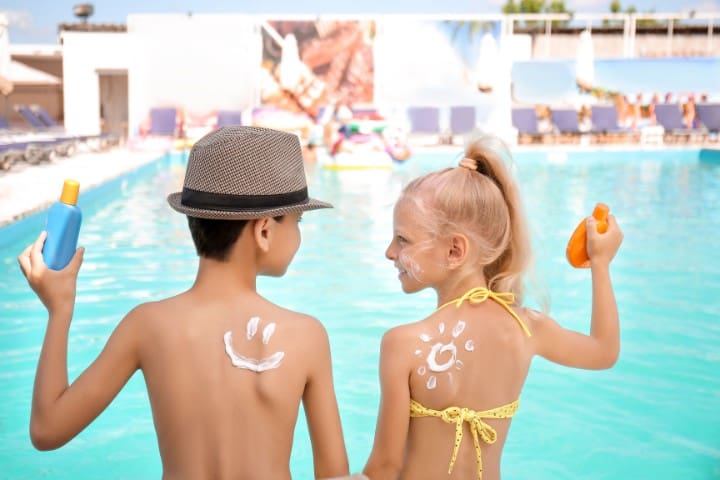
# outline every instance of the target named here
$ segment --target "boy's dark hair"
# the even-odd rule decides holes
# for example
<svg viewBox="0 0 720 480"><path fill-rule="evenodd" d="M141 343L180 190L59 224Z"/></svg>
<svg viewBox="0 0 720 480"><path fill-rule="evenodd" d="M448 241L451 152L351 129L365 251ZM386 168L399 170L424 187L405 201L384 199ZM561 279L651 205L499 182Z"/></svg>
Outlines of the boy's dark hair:
<svg viewBox="0 0 720 480"><path fill-rule="evenodd" d="M226 260L231 248L240 236L248 220L226 220L208 219L188 216L188 223L192 238L195 245L196 251L199 256L222 261Z"/></svg>
<svg viewBox="0 0 720 480"><path fill-rule="evenodd" d="M192 238L198 255L202 257L222 261L226 260L232 247L242 233L249 220L228 220L208 219L188 216L188 223ZM284 216L273 217L277 221L282 221Z"/></svg>

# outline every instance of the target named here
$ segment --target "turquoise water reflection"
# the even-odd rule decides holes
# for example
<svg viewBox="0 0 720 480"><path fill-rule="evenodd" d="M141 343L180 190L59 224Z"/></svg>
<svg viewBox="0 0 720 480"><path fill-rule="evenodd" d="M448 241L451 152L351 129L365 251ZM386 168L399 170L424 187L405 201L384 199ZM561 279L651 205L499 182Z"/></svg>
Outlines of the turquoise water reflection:
<svg viewBox="0 0 720 480"><path fill-rule="evenodd" d="M622 223L626 238L613 270L622 322L622 355L613 371L591 372L567 369L539 359L534 364L505 451L503 467L505 479L615 479L660 478L706 479L720 476L720 375L720 265L716 253L720 247L720 161L699 162L697 151L661 150L648 152L610 152L554 154L522 152L516 155L516 172L524 194L537 250L537 273L552 297L552 312L561 323L585 332L588 327L590 288L588 271L570 269L564 259L564 243L580 217L588 213L596 201L606 201ZM371 446L378 398L377 363L379 340L386 328L424 316L434 305L430 291L408 297L400 292L393 267L382 255L391 233L391 205L405 182L419 173L456 163L454 154L420 154L393 172L332 172L310 166L308 173L311 195L334 202L336 209L307 213L302 224L303 245L285 278L261 280L260 287L271 299L318 317L326 324L332 343L337 393L353 470L361 470ZM183 158L168 158L80 198L85 217L80 242L88 248L80 280L77 313L70 336L70 374L72 378L95 357L118 320L136 303L170 295L191 285L196 262L185 221L166 206L164 196L182 185ZM33 376L45 324L43 309L26 286L14 258L42 227L43 214L0 231L0 465L7 478L160 478L160 465L150 411L141 375L136 375L107 411L90 427L58 452L35 452L30 444L27 431ZM312 477L311 452L303 419L299 422L291 469L296 479Z"/></svg>

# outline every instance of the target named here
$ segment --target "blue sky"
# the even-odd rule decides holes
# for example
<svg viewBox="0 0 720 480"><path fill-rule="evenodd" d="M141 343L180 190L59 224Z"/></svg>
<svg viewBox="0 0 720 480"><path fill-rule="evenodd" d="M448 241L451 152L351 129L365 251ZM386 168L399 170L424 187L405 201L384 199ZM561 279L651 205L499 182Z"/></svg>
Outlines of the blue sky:
<svg viewBox="0 0 720 480"><path fill-rule="evenodd" d="M96 10L90 21L98 23L124 23L129 13L158 13L181 12L208 13L297 14L318 14L387 13L428 14L499 13L504 0L286 0L216 0L212 1L192 0L97 0L92 2ZM0 9L10 15L10 43L58 43L57 24L77 21L72 12L73 5L83 2L79 0L1 0ZM690 10L720 12L720 0L620 0L623 7L634 5L640 12L677 12ZM611 0L565 0L566 7L576 12L608 12Z"/></svg>

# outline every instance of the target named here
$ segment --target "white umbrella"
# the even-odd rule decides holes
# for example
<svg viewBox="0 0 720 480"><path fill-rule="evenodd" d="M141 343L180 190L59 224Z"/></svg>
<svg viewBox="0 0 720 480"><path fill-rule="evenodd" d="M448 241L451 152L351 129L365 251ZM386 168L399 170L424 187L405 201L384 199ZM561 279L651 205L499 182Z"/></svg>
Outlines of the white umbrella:
<svg viewBox="0 0 720 480"><path fill-rule="evenodd" d="M298 47L296 39L293 34L288 34L284 39L282 47L281 60L279 68L279 78L281 86L288 90L294 90L300 81L303 75L303 69L305 66L300 59Z"/></svg>
<svg viewBox="0 0 720 480"><path fill-rule="evenodd" d="M594 47L592 37L589 30L584 30L580 35L578 48L576 54L575 72L577 84L584 90L591 90L595 85L594 52Z"/></svg>
<svg viewBox="0 0 720 480"><path fill-rule="evenodd" d="M491 33L486 32L481 39L479 56L476 71L476 82L479 89L484 92L488 92L497 87L501 72L504 67L500 56L498 47L494 37Z"/></svg>

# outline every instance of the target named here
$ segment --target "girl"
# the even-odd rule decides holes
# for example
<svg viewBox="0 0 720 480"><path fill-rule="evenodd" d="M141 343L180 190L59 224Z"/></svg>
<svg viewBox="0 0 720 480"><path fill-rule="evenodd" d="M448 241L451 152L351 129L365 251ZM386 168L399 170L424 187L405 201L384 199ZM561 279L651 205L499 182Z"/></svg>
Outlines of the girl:
<svg viewBox="0 0 720 480"><path fill-rule="evenodd" d="M385 256L396 265L403 292L414 293L430 287L437 292L437 309L420 321L390 329L382 339L380 359L381 402L373 449L363 472L371 479L499 479L502 449L533 357L537 354L559 364L588 369L604 369L613 366L619 354L619 319L608 268L624 237L612 215L606 233L598 235L593 217L587 218L588 250L591 262L593 296L591 334L585 335L562 328L550 316L521 307L523 298L523 277L528 269L531 256L527 228L517 187L498 153L483 138L469 145L459 168L444 169L416 179L405 188L394 209L394 235Z"/></svg>

